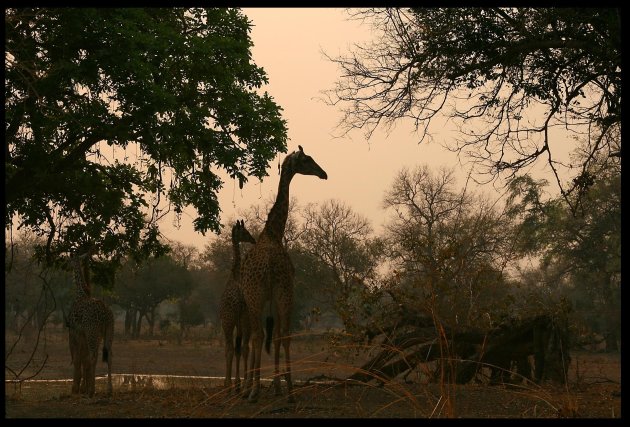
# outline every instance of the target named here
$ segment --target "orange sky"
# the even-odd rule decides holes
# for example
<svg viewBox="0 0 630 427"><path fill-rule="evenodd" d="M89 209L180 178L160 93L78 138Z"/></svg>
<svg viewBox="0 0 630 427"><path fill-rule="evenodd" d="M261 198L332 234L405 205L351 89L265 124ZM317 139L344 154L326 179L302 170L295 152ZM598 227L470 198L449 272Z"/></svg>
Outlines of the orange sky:
<svg viewBox="0 0 630 427"><path fill-rule="evenodd" d="M459 184L463 186L466 169L459 164L456 156L442 147L438 142L448 137L448 133L434 134L435 142L419 144L410 124L401 122L388 135L383 131L376 131L368 143L361 132L354 132L351 137L337 138L335 127L341 117L340 109L327 105L319 99L323 90L331 89L339 76L338 67L323 56L322 51L334 57L346 53L353 44L371 39L370 26L351 20L343 8L246 8L242 10L253 23L252 33L254 62L265 69L270 82L264 88L283 109L283 116L288 121L289 152L296 150L299 143L328 174L328 181L309 176L296 176L291 183L291 196L296 196L300 205L312 202L319 203L329 199L341 199L355 211L367 217L377 233L386 220L386 214L381 207L383 196L398 171L404 166L412 168L422 163L427 163L436 169L440 166L456 167L461 177ZM236 217L254 204L261 204L275 196L279 179L276 165L286 156L282 154L268 169L269 176L261 183L254 179L250 180L241 191L232 180L227 180L218 195L222 212L221 221L229 229L227 221ZM179 229L173 228L173 217L162 219L161 228L166 237L201 249L213 238L211 233L204 236L194 231L192 225L195 210L184 211ZM497 191L487 184L483 191L493 193Z"/></svg>

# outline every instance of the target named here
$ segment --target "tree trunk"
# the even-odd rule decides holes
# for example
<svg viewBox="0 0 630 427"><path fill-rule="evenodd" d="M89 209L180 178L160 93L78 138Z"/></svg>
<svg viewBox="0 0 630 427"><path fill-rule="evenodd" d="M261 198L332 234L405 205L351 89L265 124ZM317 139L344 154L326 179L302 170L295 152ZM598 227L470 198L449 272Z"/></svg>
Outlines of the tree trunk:
<svg viewBox="0 0 630 427"><path fill-rule="evenodd" d="M130 309L126 309L125 314L125 315L124 336L133 336L132 333L132 326L134 321L135 311L136 310Z"/></svg>
<svg viewBox="0 0 630 427"><path fill-rule="evenodd" d="M606 348L605 351L609 353L615 352L619 352L619 348L617 340L617 335L616 331L612 330L609 330L605 335Z"/></svg>
<svg viewBox="0 0 630 427"><path fill-rule="evenodd" d="M134 339L138 339L140 335L141 327L141 322L144 315L141 311L138 311L137 316L134 316L133 331L133 337Z"/></svg>
<svg viewBox="0 0 630 427"><path fill-rule="evenodd" d="M187 329L188 328L181 324L180 325L180 329L178 335L177 334L178 345L181 345L185 334Z"/></svg>
<svg viewBox="0 0 630 427"><path fill-rule="evenodd" d="M617 340L618 336L620 339L621 312L619 286L615 280L615 276L613 273L609 273L607 277L608 288L607 291L607 302L606 306L603 310L604 326L604 335L606 346L605 352L618 352L619 348Z"/></svg>
<svg viewBox="0 0 630 427"><path fill-rule="evenodd" d="M146 316L149 326L149 336L153 338L154 333L155 313L155 307L153 307Z"/></svg>

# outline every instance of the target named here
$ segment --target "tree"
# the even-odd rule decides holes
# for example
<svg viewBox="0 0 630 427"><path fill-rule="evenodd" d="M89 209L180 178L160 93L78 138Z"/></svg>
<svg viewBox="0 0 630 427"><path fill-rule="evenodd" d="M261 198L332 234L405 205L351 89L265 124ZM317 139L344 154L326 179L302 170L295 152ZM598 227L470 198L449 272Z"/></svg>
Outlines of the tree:
<svg viewBox="0 0 630 427"><path fill-rule="evenodd" d="M411 170L401 169L384 198L384 207L393 210L392 220L386 225L386 246L394 267L400 276L390 293L399 303L411 310L420 309L435 311L440 320L453 327L457 325L472 325L481 320L485 312L494 313L499 310L502 296L506 296L507 288L504 271L507 264L515 257L510 222L494 205L480 196L473 195L466 187L462 191L455 190L454 170L443 168L433 173L426 164Z"/></svg>
<svg viewBox="0 0 630 427"><path fill-rule="evenodd" d="M178 300L180 330L178 336L178 343L181 344L183 339L189 331L191 327L202 325L205 319L203 312L201 300L191 295L185 298L182 298Z"/></svg>
<svg viewBox="0 0 630 427"><path fill-rule="evenodd" d="M23 232L11 248L12 254L5 252L5 284L4 288L5 302L5 318L6 330L19 335L22 330L28 334L34 331L39 331L49 322L61 323L63 317L62 309L69 306L74 290L66 285L73 280L70 275L63 271L47 269L33 257L34 247L42 241L30 233ZM13 263L10 267L9 262Z"/></svg>
<svg viewBox="0 0 630 427"><path fill-rule="evenodd" d="M337 314L338 305L336 300L332 299L331 288L331 276L328 266L298 244L289 251L295 270L295 282L293 302L292 330L299 330L312 327L317 320L321 320L323 314ZM330 327L330 323L323 323L319 326Z"/></svg>
<svg viewBox="0 0 630 427"><path fill-rule="evenodd" d="M406 376L420 364L435 361L433 365L422 368L433 380L467 382L473 378L481 362L509 368L512 361L518 361L520 374L529 371L528 355L535 354L537 381L545 375L556 375L562 379L566 371L566 323L557 323L563 313L522 311L514 314L515 302L507 267L520 255L515 244L516 227L509 204L505 207L469 190L468 184L462 189L457 189L453 169L442 168L432 172L427 165L421 165L412 170L402 168L384 197L384 207L393 214L386 225L385 246L392 268L373 297L376 302L366 333L367 339L379 343L382 350L351 378L357 380L366 380L383 375L387 377Z"/></svg>
<svg viewBox="0 0 630 427"><path fill-rule="evenodd" d="M545 281L547 286L556 288L563 283L563 293L574 302L576 314L594 331L602 334L606 339L606 346L609 351L617 351L621 325L621 164L605 156L595 157L591 166L582 176L593 176L597 173L600 178L592 183L574 204L580 207L573 213L559 199L543 200L540 196L545 182L536 182L526 175L510 182L512 211L519 214L515 215L520 231L520 247L524 252L538 254L541 262L540 270L544 273L553 272L552 280ZM591 155L586 150L581 155Z"/></svg>
<svg viewBox="0 0 630 427"><path fill-rule="evenodd" d="M125 333L131 332L132 336L136 338L139 336L142 319L146 317L152 336L155 322L155 310L160 303L166 300L184 297L190 294L192 283L190 272L182 265L178 263L168 255L157 258L152 258L140 265L136 264L131 260L124 264L117 276L116 286L117 304L126 310Z"/></svg>
<svg viewBox="0 0 630 427"><path fill-rule="evenodd" d="M203 317L203 325L212 324L215 331L218 324L219 314L219 305L221 294L224 288L225 282L223 279L219 280L217 278L221 273L210 269L205 265L201 265L188 270L190 271L192 283L192 289L190 295L186 298L191 303L195 301L199 302L199 309ZM187 306L185 302L184 305L179 306L181 315L182 306L185 310Z"/></svg>
<svg viewBox="0 0 630 427"><path fill-rule="evenodd" d="M180 242L175 241L170 244L172 249L169 254L175 262L179 265L184 267L185 269L190 270L196 267L199 259L198 250L195 246L191 245L184 244Z"/></svg>
<svg viewBox="0 0 630 427"><path fill-rule="evenodd" d="M157 221L172 209L178 216L187 205L196 208L195 231L219 231L219 208L216 193L223 183L217 172L222 169L243 186L249 176L264 178L268 164L280 152L286 152L286 123L281 117L281 109L261 87L268 82L264 70L252 62L251 24L239 9L217 8L104 8L15 8L5 10L5 180L6 200L5 221L8 226L26 227L46 237L45 260L50 261L82 239L98 243L102 256L115 264L128 253L136 259L164 253Z"/></svg>
<svg viewBox="0 0 630 427"><path fill-rule="evenodd" d="M330 199L321 205L309 204L303 210L304 230L301 234L299 242L304 251L319 260L328 270L329 278L324 289L329 302L332 302L348 330L354 327L361 313L357 311L362 300L361 295L367 283L376 279L378 266L383 249L380 239L371 237L372 231L370 223L366 218L356 213L348 206L341 201Z"/></svg>
<svg viewBox="0 0 630 427"><path fill-rule="evenodd" d="M609 8L427 8L407 9L387 8L358 11L355 16L372 22L378 33L373 44L359 47L346 57L329 58L341 68L342 77L328 94L330 103L344 105L344 116L340 124L345 131L364 129L368 138L380 124L390 125L403 118L411 118L422 140L430 136L432 121L441 116L451 119L459 128L459 137L446 144L447 148L463 153L471 159L481 176L494 179L502 175L513 176L540 158L544 158L556 177L558 186L569 203L571 193L585 184L580 177L593 159L586 156L578 166L569 165L567 169L577 177L566 188L558 173L564 166L554 148L566 143L562 137L554 141L553 129L564 127L571 132L584 132L590 142L589 152L621 157L621 149L612 147L607 136L621 124L621 10Z"/></svg>

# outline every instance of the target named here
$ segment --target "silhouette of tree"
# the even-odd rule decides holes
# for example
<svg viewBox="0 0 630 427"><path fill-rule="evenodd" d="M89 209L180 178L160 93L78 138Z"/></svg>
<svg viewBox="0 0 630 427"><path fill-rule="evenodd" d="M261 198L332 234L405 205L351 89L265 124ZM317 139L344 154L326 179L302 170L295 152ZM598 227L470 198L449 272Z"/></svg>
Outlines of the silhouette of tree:
<svg viewBox="0 0 630 427"><path fill-rule="evenodd" d="M286 123L281 117L281 109L261 87L268 82L264 70L253 63L251 54L250 23L240 10L231 8L188 9L180 8L17 8L5 10L5 182L6 200L5 221L9 226L26 227L47 238L42 255L49 262L83 238L98 243L101 256L116 263L129 252L136 260L163 253L158 220L171 210L178 216L187 205L196 208L195 231L219 231L219 206L216 195L223 182L216 172L222 169L243 186L248 176L265 177L268 164L280 152L286 152Z"/></svg>
<svg viewBox="0 0 630 427"><path fill-rule="evenodd" d="M555 128L586 134L590 152L621 157L621 149L612 148L607 135L621 124L621 10L610 8L393 8L360 10L352 16L372 23L377 33L373 43L359 46L348 55L330 59L340 67L342 76L333 89L327 92L329 103L343 106L344 116L340 124L342 130L363 129L368 139L379 125L390 126L404 117L412 120L422 141L431 136L431 124L439 117L450 119L459 129L458 137L443 143L473 162L479 177L492 180L500 176L512 177L542 157L556 175L558 186L569 203L569 195L582 184L578 181L570 181L567 187L558 174L562 168L579 177L592 161L592 156L585 157L578 165L561 164L555 148L568 142L553 135Z"/></svg>

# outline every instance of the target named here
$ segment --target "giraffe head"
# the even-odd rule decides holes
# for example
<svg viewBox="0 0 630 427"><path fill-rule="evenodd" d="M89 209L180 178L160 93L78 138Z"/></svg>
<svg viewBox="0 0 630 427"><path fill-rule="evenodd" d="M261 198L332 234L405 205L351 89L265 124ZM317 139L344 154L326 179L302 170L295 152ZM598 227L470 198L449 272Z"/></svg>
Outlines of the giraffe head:
<svg viewBox="0 0 630 427"><path fill-rule="evenodd" d="M293 174L312 175L319 177L321 179L327 179L327 173L315 162L311 156L305 154L302 147L298 145L299 150L294 152L287 156L283 162L282 167L283 171L287 170Z"/></svg>
<svg viewBox="0 0 630 427"><path fill-rule="evenodd" d="M70 260L72 264L75 269L80 269L86 259L88 259L93 255L95 251L95 247L92 245L86 246L88 245L80 246L70 253Z"/></svg>
<svg viewBox="0 0 630 427"><path fill-rule="evenodd" d="M250 233L245 227L243 220L237 220L235 224L232 228L232 239L233 243L245 242L255 244L256 242L254 238Z"/></svg>
<svg viewBox="0 0 630 427"><path fill-rule="evenodd" d="M94 242L88 241L79 244L71 253L71 257L82 262L85 258L89 258L96 254L98 251L97 245Z"/></svg>

